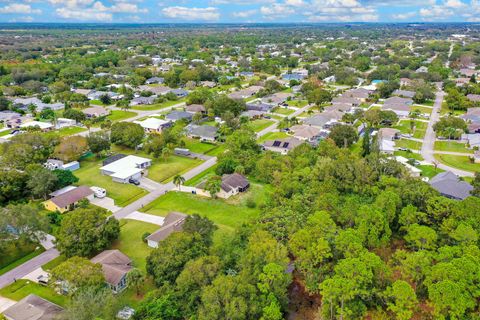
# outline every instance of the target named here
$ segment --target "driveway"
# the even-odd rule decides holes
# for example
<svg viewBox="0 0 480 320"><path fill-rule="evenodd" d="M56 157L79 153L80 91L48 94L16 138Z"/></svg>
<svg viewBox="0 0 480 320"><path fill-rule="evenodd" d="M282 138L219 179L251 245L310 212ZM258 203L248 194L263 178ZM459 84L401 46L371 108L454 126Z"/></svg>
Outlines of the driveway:
<svg viewBox="0 0 480 320"><path fill-rule="evenodd" d="M108 197L104 197L106 198L95 198L90 202L93 204L97 206L101 207L110 211L113 213L114 213L121 209L121 207L115 205L113 199Z"/></svg>
<svg viewBox="0 0 480 320"><path fill-rule="evenodd" d="M125 217L125 219L129 219L134 220L145 222L162 226L164 221L164 217L157 216L140 212L138 211L134 211Z"/></svg>
<svg viewBox="0 0 480 320"><path fill-rule="evenodd" d="M20 279L52 260L59 256L59 252L54 248L52 248L35 257L26 262L12 270L0 276L0 289L5 287L9 285L15 281L15 279Z"/></svg>
<svg viewBox="0 0 480 320"><path fill-rule="evenodd" d="M146 177L142 177L140 180L140 185L138 186L150 192L163 187L163 185Z"/></svg>
<svg viewBox="0 0 480 320"><path fill-rule="evenodd" d="M16 302L16 301L6 298L0 296L0 313L2 313L11 306L17 303Z"/></svg>

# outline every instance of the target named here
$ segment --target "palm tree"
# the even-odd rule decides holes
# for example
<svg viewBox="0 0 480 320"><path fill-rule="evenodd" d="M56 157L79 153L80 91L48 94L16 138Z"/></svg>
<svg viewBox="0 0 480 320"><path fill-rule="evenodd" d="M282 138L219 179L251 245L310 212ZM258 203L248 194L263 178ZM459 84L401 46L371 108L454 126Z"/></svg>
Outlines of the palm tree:
<svg viewBox="0 0 480 320"><path fill-rule="evenodd" d="M184 184L186 180L183 176L177 174L177 175L174 176L173 181L173 182L178 188L180 191L180 186Z"/></svg>
<svg viewBox="0 0 480 320"><path fill-rule="evenodd" d="M136 290L136 294L138 297L140 293L140 289L144 282L144 275L139 269L135 268L133 269L127 273L127 281L128 285L134 286Z"/></svg>
<svg viewBox="0 0 480 320"><path fill-rule="evenodd" d="M216 198L217 194L220 190L222 181L220 176L213 176L207 180L205 184L205 190L207 190L210 194L212 198Z"/></svg>

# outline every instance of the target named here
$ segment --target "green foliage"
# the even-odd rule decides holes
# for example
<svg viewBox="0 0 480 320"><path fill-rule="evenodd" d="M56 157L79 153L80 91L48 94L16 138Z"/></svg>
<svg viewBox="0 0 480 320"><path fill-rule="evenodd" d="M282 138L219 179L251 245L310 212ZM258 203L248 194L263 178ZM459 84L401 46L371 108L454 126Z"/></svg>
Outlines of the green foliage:
<svg viewBox="0 0 480 320"><path fill-rule="evenodd" d="M90 151L96 154L99 154L104 151L108 151L110 148L110 136L108 132L104 131L97 131L99 132L94 132L89 134L87 138L88 148L89 146Z"/></svg>
<svg viewBox="0 0 480 320"><path fill-rule="evenodd" d="M72 257L52 269L51 274L54 286L56 281L60 281L63 282L62 287L66 290L69 295L73 295L77 291L81 291L84 289L93 288L97 288L97 289L103 285L105 281L101 265L92 263L91 261L85 258L77 257Z"/></svg>
<svg viewBox="0 0 480 320"><path fill-rule="evenodd" d="M354 127L353 127L349 125L335 125L331 130L329 137L330 138L334 141L337 146L340 147L347 148L357 141L358 137L358 135Z"/></svg>
<svg viewBox="0 0 480 320"><path fill-rule="evenodd" d="M131 148L135 148L142 143L144 136L144 131L142 127L138 124L129 122L117 122L112 125L111 129L110 138L111 142L115 144Z"/></svg>

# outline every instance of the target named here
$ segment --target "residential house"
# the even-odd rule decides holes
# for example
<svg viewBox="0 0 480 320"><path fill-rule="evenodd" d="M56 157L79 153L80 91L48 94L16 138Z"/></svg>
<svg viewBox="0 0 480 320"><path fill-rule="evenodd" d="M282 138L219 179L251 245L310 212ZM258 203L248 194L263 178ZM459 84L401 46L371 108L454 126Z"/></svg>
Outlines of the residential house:
<svg viewBox="0 0 480 320"><path fill-rule="evenodd" d="M459 78L455 79L455 82L457 87L461 87L469 83L470 82L470 78Z"/></svg>
<svg viewBox="0 0 480 320"><path fill-rule="evenodd" d="M290 133L296 138L300 140L311 142L313 142L317 140L321 135L322 131L320 128L306 125L295 125L290 128Z"/></svg>
<svg viewBox="0 0 480 320"><path fill-rule="evenodd" d="M359 100L362 102L366 102L372 93L372 91L364 88L355 88L357 89L352 89L348 90L342 94L342 97L350 98L354 98Z"/></svg>
<svg viewBox="0 0 480 320"><path fill-rule="evenodd" d="M247 110L258 111L266 113L271 112L274 106L273 104L265 103L260 100L256 100L254 101L246 104L246 106Z"/></svg>
<svg viewBox="0 0 480 320"><path fill-rule="evenodd" d="M72 119L64 118L57 118L55 128L58 129L75 126L77 124L76 120Z"/></svg>
<svg viewBox="0 0 480 320"><path fill-rule="evenodd" d="M397 96L407 98L413 98L415 94L415 92L407 90L402 90L398 89L393 92L394 97L395 96Z"/></svg>
<svg viewBox="0 0 480 320"><path fill-rule="evenodd" d="M45 132L54 129L54 125L48 122L34 121L31 121L20 124L19 127L21 129L25 129L31 127L38 127L40 130Z"/></svg>
<svg viewBox="0 0 480 320"><path fill-rule="evenodd" d="M204 141L208 141L212 142L215 141L218 135L218 128L213 126L205 125L201 125L189 124L185 129L188 137L201 139L199 140Z"/></svg>
<svg viewBox="0 0 480 320"><path fill-rule="evenodd" d="M464 76L469 78L473 76L478 74L478 71L474 69L467 68L463 68L459 70L460 74Z"/></svg>
<svg viewBox="0 0 480 320"><path fill-rule="evenodd" d="M100 117L107 116L110 114L110 111L102 107L98 106L93 106L95 107L90 107L82 110L82 111L86 116L88 118L96 118Z"/></svg>
<svg viewBox="0 0 480 320"><path fill-rule="evenodd" d="M124 97L122 96L124 95L119 95L118 93L111 91L100 91L92 90L87 96L88 99L91 100L100 100L102 96L106 95L110 97L113 100L118 100Z"/></svg>
<svg viewBox="0 0 480 320"><path fill-rule="evenodd" d="M418 70L417 68L415 72L418 73L428 73L428 68L426 66L422 66L418 68Z"/></svg>
<svg viewBox="0 0 480 320"><path fill-rule="evenodd" d="M91 201L94 197L94 193L89 187L85 186L80 186L67 192L63 193L48 200L43 203L46 209L53 212L57 211L63 213L71 210L75 208L79 201L86 199Z"/></svg>
<svg viewBox="0 0 480 320"><path fill-rule="evenodd" d="M228 96L233 99L245 99L249 98L253 96L261 90L264 88L261 86L251 86L246 88L235 92L230 93Z"/></svg>
<svg viewBox="0 0 480 320"><path fill-rule="evenodd" d="M172 123L170 121L164 120L157 118L150 117L146 119L141 121L134 121L134 123L136 123L140 125L144 129L146 133L161 133L163 129L170 127Z"/></svg>
<svg viewBox="0 0 480 320"><path fill-rule="evenodd" d="M128 272L132 269L132 262L130 258L118 250L105 250L90 260L93 263L102 265L102 271L104 275L106 282L111 289L114 293L118 293L124 290L128 286L127 280L127 276Z"/></svg>
<svg viewBox="0 0 480 320"><path fill-rule="evenodd" d="M394 153L395 149L395 142L390 140L383 139L379 139L379 143L378 141L379 147L379 151L384 154L388 154L391 155Z"/></svg>
<svg viewBox="0 0 480 320"><path fill-rule="evenodd" d="M148 84L163 84L164 82L164 78L160 77L152 77L148 79L147 79L145 83Z"/></svg>
<svg viewBox="0 0 480 320"><path fill-rule="evenodd" d="M410 176L415 177L420 177L420 176L422 172L420 169L408 163L408 159L404 157L400 156L397 156L395 157L396 161L397 161L403 164L403 165L407 170Z"/></svg>
<svg viewBox="0 0 480 320"><path fill-rule="evenodd" d="M210 81L202 81L200 82L201 86L208 88L213 88L217 86L216 82Z"/></svg>
<svg viewBox="0 0 480 320"><path fill-rule="evenodd" d="M391 97L385 100L383 106L382 105L382 110L389 110L394 112L400 117L404 117L402 118L408 117L413 101L412 100L407 98L403 98L395 96L396 97Z"/></svg>
<svg viewBox="0 0 480 320"><path fill-rule="evenodd" d="M174 89L169 92L171 92L177 96L177 98L182 98L187 96L188 95L188 91L184 89L178 88L179 89Z"/></svg>
<svg viewBox="0 0 480 320"><path fill-rule="evenodd" d="M303 142L303 141L293 137L289 137L289 138L270 140L264 142L262 146L264 150L267 150L283 154L284 155L295 148L305 142Z"/></svg>
<svg viewBox="0 0 480 320"><path fill-rule="evenodd" d="M391 141L396 140L400 138L400 132L398 129L390 128L380 128L378 132L379 139L384 140L389 140Z"/></svg>
<svg viewBox="0 0 480 320"><path fill-rule="evenodd" d="M447 171L438 174L429 181L429 184L442 195L448 198L456 200L462 200L470 196L471 191L473 190L473 186L466 182L461 180L458 176L453 173L449 171Z"/></svg>
<svg viewBox="0 0 480 320"><path fill-rule="evenodd" d="M329 110L313 116L303 119L303 124L315 127L322 129L328 129L339 122L342 118L344 113L334 110Z"/></svg>
<svg viewBox="0 0 480 320"><path fill-rule="evenodd" d="M262 111L252 110L249 110L242 112L240 116L242 117L246 117L250 119L257 119L262 118L265 114L266 113Z"/></svg>
<svg viewBox="0 0 480 320"><path fill-rule="evenodd" d="M278 92L273 94L262 98L261 100L263 103L275 105L275 106L280 105L286 102L288 98L295 96L291 93L282 92Z"/></svg>
<svg viewBox="0 0 480 320"><path fill-rule="evenodd" d="M203 105L197 104L191 104L193 105L188 105L185 107L185 111L192 113L199 113L206 114L206 109Z"/></svg>
<svg viewBox="0 0 480 320"><path fill-rule="evenodd" d="M80 168L80 165L78 161L73 161L69 163L65 164L63 161L55 159L49 159L44 163L44 167L50 170L54 170L58 169L63 170L67 170L74 171Z"/></svg>
<svg viewBox="0 0 480 320"><path fill-rule="evenodd" d="M226 199L230 197L239 193L247 191L250 186L249 182L246 177L242 175L237 173L231 174L224 174L222 177L221 190L216 195L221 198Z"/></svg>
<svg viewBox="0 0 480 320"><path fill-rule="evenodd" d="M168 236L174 232L179 232L183 230L183 225L188 215L178 212L170 212L164 219L162 227L147 237L146 239L148 246L154 248L158 248L161 241L165 240Z"/></svg>
<svg viewBox="0 0 480 320"><path fill-rule="evenodd" d="M242 77L250 78L254 76L254 72L248 71L243 71L239 73L239 76L244 76Z"/></svg>
<svg viewBox="0 0 480 320"><path fill-rule="evenodd" d="M133 155L127 155L129 156L117 157L120 158L114 161L105 163L100 169L102 174L112 177L112 180L121 183L129 183L130 180L139 180L147 172L147 168L152 165L152 160L150 159L137 156Z"/></svg>
<svg viewBox="0 0 480 320"><path fill-rule="evenodd" d="M467 97L467 99L471 101L476 103L479 102L480 102L480 95L476 94L469 94L465 97Z"/></svg>
<svg viewBox="0 0 480 320"><path fill-rule="evenodd" d="M29 106L31 105L35 106L36 110L37 111L41 111L45 109L58 110L60 110L64 108L64 104L62 103L44 103L39 99L36 97L31 97L29 98L17 98L12 101L13 106L20 109L27 111Z"/></svg>
<svg viewBox="0 0 480 320"><path fill-rule="evenodd" d="M53 303L34 294L30 294L13 305L4 310L3 313L7 320L53 320L58 319L62 312L63 312L63 308Z"/></svg>
<svg viewBox="0 0 480 320"><path fill-rule="evenodd" d="M167 93L171 91L172 90L168 87L164 86L154 86L142 85L138 87L140 92L143 91L151 92L152 93L158 96L167 94Z"/></svg>
<svg viewBox="0 0 480 320"><path fill-rule="evenodd" d="M303 74L295 73L287 73L282 75L282 80L287 81L297 81L301 82L305 77Z"/></svg>
<svg viewBox="0 0 480 320"><path fill-rule="evenodd" d="M188 122L190 122L192 120L193 116L193 114L189 112L183 111L173 110L175 111L172 111L165 116L165 119L172 122L175 122L179 120L185 120Z"/></svg>
<svg viewBox="0 0 480 320"><path fill-rule="evenodd" d="M400 86L404 87L405 86L411 86L413 82L411 79L405 78L400 78Z"/></svg>
<svg viewBox="0 0 480 320"><path fill-rule="evenodd" d="M141 97L135 97L130 101L129 105L131 106L146 105L150 105L154 104L157 97L153 95L154 96L145 97L139 96Z"/></svg>
<svg viewBox="0 0 480 320"><path fill-rule="evenodd" d="M480 133L473 133L469 134L462 134L461 139L466 142L471 149L476 148L480 148Z"/></svg>
<svg viewBox="0 0 480 320"><path fill-rule="evenodd" d="M332 105L339 104L345 104L350 105L353 107L359 107L361 103L361 100L356 98L345 96L341 95L343 96L333 98L332 101Z"/></svg>

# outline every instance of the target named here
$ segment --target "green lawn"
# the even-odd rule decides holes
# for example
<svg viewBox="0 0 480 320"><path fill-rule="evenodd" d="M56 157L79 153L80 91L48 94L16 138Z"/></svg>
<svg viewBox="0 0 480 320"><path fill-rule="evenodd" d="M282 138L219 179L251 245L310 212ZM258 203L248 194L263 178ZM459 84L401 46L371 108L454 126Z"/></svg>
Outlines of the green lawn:
<svg viewBox="0 0 480 320"><path fill-rule="evenodd" d="M413 150L420 150L422 146L422 143L417 141L405 139L399 139L401 140L396 140L395 143L396 147L401 147Z"/></svg>
<svg viewBox="0 0 480 320"><path fill-rule="evenodd" d="M14 283L0 290L0 296L2 296L13 300L18 301L24 298L30 294L35 294L47 300L57 304L57 305L64 306L68 303L68 297L60 295L55 292L53 288L47 286L43 286L30 281L24 279L20 279Z"/></svg>
<svg viewBox="0 0 480 320"><path fill-rule="evenodd" d="M462 143L451 141L435 141L435 144L434 149L438 151L445 151L463 153L469 153L473 154L473 150L467 149L464 143Z"/></svg>
<svg viewBox="0 0 480 320"><path fill-rule="evenodd" d="M255 132L259 132L270 126L275 123L274 121L266 119L258 119L250 122L252 128Z"/></svg>
<svg viewBox="0 0 480 320"><path fill-rule="evenodd" d="M113 182L111 177L101 174L100 169L102 165L102 161L97 159L94 156L81 161L81 168L77 170L74 173L79 179L78 185L97 186L107 189L107 196L112 198L115 200L115 204L119 206L125 206L147 194L145 190L130 184L125 184Z"/></svg>
<svg viewBox="0 0 480 320"><path fill-rule="evenodd" d="M416 160L422 161L425 159L418 153L411 152L405 151L395 151L394 154L396 156L402 156L408 159L412 158Z"/></svg>
<svg viewBox="0 0 480 320"><path fill-rule="evenodd" d="M94 99L95 100L90 100L90 104L93 105L98 105L103 106L103 104L100 100Z"/></svg>
<svg viewBox="0 0 480 320"><path fill-rule="evenodd" d="M308 103L308 101L306 100L289 100L291 101L287 101L287 104L294 107L301 108L307 105Z"/></svg>
<svg viewBox="0 0 480 320"><path fill-rule="evenodd" d="M200 174L196 176L191 179L186 181L184 185L189 186L195 186L199 184L203 181L207 179L212 176L216 175L215 171L218 165L217 164L213 166L204 171Z"/></svg>
<svg viewBox="0 0 480 320"><path fill-rule="evenodd" d="M110 115L109 114L106 118L112 121L119 121L131 118L137 115L137 113L136 112L128 111L117 110L113 110Z"/></svg>
<svg viewBox="0 0 480 320"><path fill-rule="evenodd" d="M285 115L289 115L295 112L295 110L283 107L277 107L272 110L272 113L275 113Z"/></svg>
<svg viewBox="0 0 480 320"><path fill-rule="evenodd" d="M431 178L435 176L439 173L443 172L445 171L439 168L435 169L435 167L431 165L420 165L416 167L421 170L423 170L422 171L421 175L425 177Z"/></svg>
<svg viewBox="0 0 480 320"><path fill-rule="evenodd" d="M226 200L220 199L213 199L187 193L175 192L170 192L158 198L141 210L152 215L166 216L170 211L177 211L189 214L197 213L210 219L216 223L219 227L225 231L234 229L242 224L251 220L259 215L258 202L256 208L248 208L241 200L251 195L260 196L261 187L252 186L252 190L248 192L239 199Z"/></svg>
<svg viewBox="0 0 480 320"><path fill-rule="evenodd" d="M219 145L210 143L202 142L201 141L197 139L193 139L185 137L184 136L183 140L185 144L185 148L189 149L191 152L203 154L210 152L219 147Z"/></svg>
<svg viewBox="0 0 480 320"><path fill-rule="evenodd" d="M57 130L52 132L58 133L60 137L63 137L77 134L81 132L83 132L87 130L87 128L78 127L76 126L71 126L73 127L68 127Z"/></svg>
<svg viewBox="0 0 480 320"><path fill-rule="evenodd" d="M411 131L411 120L401 120L394 128L398 129L403 134L412 134L413 132L413 137L418 139L422 139L425 135L428 123L422 121L418 121L418 120L414 121L415 125L415 131Z"/></svg>
<svg viewBox="0 0 480 320"><path fill-rule="evenodd" d="M451 167L454 167L465 171L476 172L480 171L480 164L476 164L471 162L469 157L467 156L461 156L442 154L435 154L435 157L439 162Z"/></svg>
<svg viewBox="0 0 480 320"><path fill-rule="evenodd" d="M142 236L146 233L152 233L161 228L157 225L134 220L122 219L120 222L121 226L119 238L113 243L112 248L117 249L124 253L133 261L133 265L144 272L146 271L146 258L152 249L146 243L142 241Z"/></svg>
<svg viewBox="0 0 480 320"><path fill-rule="evenodd" d="M425 106L418 105L414 105L411 107L411 111L419 110L422 114L431 114L433 110L433 108Z"/></svg>
<svg viewBox="0 0 480 320"><path fill-rule="evenodd" d="M9 129L10 130L6 130L0 131L0 137L8 135L13 131Z"/></svg>
<svg viewBox="0 0 480 320"><path fill-rule="evenodd" d="M67 260L67 258L63 255L59 255L58 257L54 259L43 265L42 264L42 269L46 271L50 271L51 270L60 264Z"/></svg>
<svg viewBox="0 0 480 320"><path fill-rule="evenodd" d="M260 144L261 143L268 140L281 139L289 137L285 132L269 132L261 137L257 140Z"/></svg>
<svg viewBox="0 0 480 320"><path fill-rule="evenodd" d="M182 103L186 101L186 97L181 99L172 101L168 101L161 103L149 105L144 105L132 106L131 109L135 110L148 111L155 110L159 110L176 105Z"/></svg>

